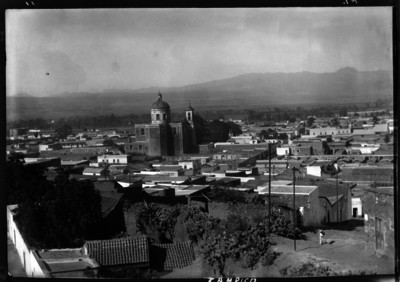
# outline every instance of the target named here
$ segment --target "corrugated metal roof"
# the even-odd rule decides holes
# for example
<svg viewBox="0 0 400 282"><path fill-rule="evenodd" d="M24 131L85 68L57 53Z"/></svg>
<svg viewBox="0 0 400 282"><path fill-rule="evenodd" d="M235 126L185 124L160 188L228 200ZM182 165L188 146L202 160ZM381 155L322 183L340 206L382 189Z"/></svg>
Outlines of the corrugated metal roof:
<svg viewBox="0 0 400 282"><path fill-rule="evenodd" d="M100 264L104 266L130 264L149 263L149 246L148 242L147 237L143 236L142 237L130 238L124 238L112 240L107 240L87 241L84 246L87 250L88 255L96 260Z"/></svg>

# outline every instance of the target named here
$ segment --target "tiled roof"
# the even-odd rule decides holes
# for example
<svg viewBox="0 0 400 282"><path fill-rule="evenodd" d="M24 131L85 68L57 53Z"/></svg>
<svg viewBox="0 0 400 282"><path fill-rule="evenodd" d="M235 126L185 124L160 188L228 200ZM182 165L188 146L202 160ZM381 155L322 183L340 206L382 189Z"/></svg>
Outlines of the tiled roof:
<svg viewBox="0 0 400 282"><path fill-rule="evenodd" d="M95 259L101 265L105 266L118 265L128 264L149 263L149 247L147 237L143 236L144 237L128 238L124 238L112 240L107 240L87 241L83 247L87 249L87 253L90 257Z"/></svg>
<svg viewBox="0 0 400 282"><path fill-rule="evenodd" d="M182 268L191 265L195 259L195 255L193 247L190 242L179 242L181 243L169 244L154 244L150 247L151 251L151 255L153 264L158 268L162 268L164 270L171 270L175 268Z"/></svg>

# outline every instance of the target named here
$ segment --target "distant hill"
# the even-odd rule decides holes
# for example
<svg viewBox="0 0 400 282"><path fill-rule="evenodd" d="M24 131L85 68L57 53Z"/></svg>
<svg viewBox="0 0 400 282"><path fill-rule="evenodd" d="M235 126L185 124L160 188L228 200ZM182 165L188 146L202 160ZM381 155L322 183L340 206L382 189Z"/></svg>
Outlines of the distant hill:
<svg viewBox="0 0 400 282"><path fill-rule="evenodd" d="M375 71L360 71L347 67L332 73L314 73L308 72L286 73L251 73L230 78L178 87L161 88L164 100L170 104L172 111L182 111L190 103L197 111L226 108L247 108L269 106L305 104L357 103L393 96L393 81L391 72L383 70ZM152 87L143 89L131 90L108 90L101 93L66 93L62 96L52 97L33 97L26 94L20 97L7 97L7 118L11 120L17 118L35 118L39 117L56 118L64 116L108 114L113 113L117 115L134 113L138 114L147 113L153 103L157 98L159 88Z"/></svg>

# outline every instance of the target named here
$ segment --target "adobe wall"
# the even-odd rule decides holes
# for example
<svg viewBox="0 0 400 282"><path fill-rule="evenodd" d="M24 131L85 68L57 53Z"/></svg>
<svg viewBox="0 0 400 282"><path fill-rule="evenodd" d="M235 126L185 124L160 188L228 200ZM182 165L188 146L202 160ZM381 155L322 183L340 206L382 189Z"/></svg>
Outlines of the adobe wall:
<svg viewBox="0 0 400 282"><path fill-rule="evenodd" d="M377 252L385 255L391 258L394 258L394 244L395 240L394 235L394 198L392 195L380 194L368 191L365 191L365 194L361 197L365 220L364 225L364 229L367 234L367 238L366 242L368 247L373 250ZM384 248L380 251L376 249L376 242L375 225L376 217L382 218L382 229L384 244Z"/></svg>
<svg viewBox="0 0 400 282"><path fill-rule="evenodd" d="M8 230L9 236L13 242L26 273L28 277L37 277L41 278L48 277L46 272L41 268L36 256L26 243L15 222L14 217L12 213L8 207L7 209L7 216Z"/></svg>

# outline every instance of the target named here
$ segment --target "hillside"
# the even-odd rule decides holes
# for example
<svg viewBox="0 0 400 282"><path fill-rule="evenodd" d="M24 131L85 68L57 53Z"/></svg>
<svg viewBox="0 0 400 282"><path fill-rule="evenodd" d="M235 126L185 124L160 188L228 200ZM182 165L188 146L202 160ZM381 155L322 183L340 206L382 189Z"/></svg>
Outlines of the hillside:
<svg viewBox="0 0 400 282"><path fill-rule="evenodd" d="M390 98L393 94L393 83L392 74L386 70L361 72L351 68L344 68L332 73L313 73L309 72L287 73L251 73L225 79L178 87L160 88L164 98L170 105L172 111L182 111L187 105L189 101L196 110L214 110L230 108L260 108L268 106L303 104L359 103L380 98ZM26 94L16 97L7 97L7 116L9 120L41 117L46 118L56 118L64 116L81 115L113 114L147 113L151 105L157 98L158 88L151 88L132 90L108 90L101 93L66 93L60 96L48 97L33 97Z"/></svg>

